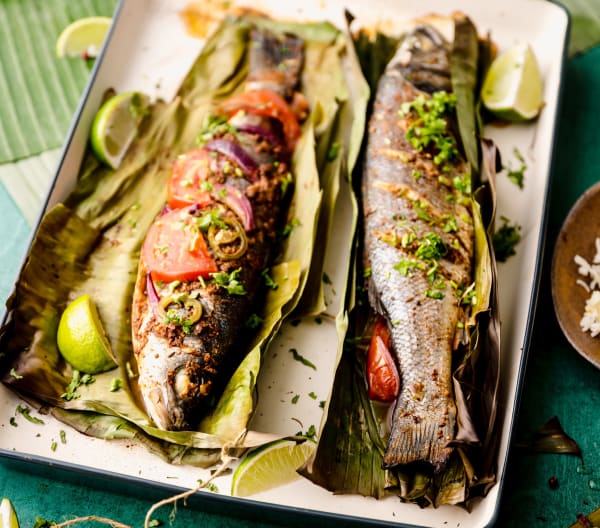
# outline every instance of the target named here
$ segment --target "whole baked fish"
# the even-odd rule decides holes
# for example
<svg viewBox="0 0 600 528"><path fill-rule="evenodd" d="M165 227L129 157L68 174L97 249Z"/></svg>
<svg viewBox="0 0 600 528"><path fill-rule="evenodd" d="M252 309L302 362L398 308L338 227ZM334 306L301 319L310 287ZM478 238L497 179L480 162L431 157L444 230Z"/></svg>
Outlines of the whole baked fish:
<svg viewBox="0 0 600 528"><path fill-rule="evenodd" d="M387 67L379 83L369 128L363 181L364 211L364 262L370 273L368 284L370 305L387 321L401 382L393 413L391 430L383 461L386 468L414 462L428 462L438 471L443 468L452 450L448 444L454 439L456 415L451 376L452 355L460 335L464 313L461 307L472 293L473 225L470 203L470 171L455 135L454 98L451 92L448 44L439 32L429 25L421 25L405 38Z"/></svg>
<svg viewBox="0 0 600 528"><path fill-rule="evenodd" d="M193 429L214 403L224 385L241 360L245 345L246 324L253 311L253 304L268 268L287 200L284 188L290 180L290 156L299 132L298 121L289 103L303 99L295 93L303 61L303 42L293 35L276 35L264 30L254 29L249 34L249 72L245 91L220 104L200 135L204 145L181 155L174 161L168 188L168 204L149 230L142 249L132 308L133 347L139 374L138 385L148 414L159 428L167 430Z"/></svg>

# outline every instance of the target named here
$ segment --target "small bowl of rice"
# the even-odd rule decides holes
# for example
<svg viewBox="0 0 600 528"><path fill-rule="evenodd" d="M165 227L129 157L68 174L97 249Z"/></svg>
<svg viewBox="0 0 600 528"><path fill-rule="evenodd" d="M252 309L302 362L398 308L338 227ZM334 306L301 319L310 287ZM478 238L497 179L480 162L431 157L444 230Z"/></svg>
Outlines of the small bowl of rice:
<svg viewBox="0 0 600 528"><path fill-rule="evenodd" d="M553 253L551 273L551 282L553 305L561 329L573 347L585 358L600 369L600 182L587 190L576 202L567 216L559 233Z"/></svg>

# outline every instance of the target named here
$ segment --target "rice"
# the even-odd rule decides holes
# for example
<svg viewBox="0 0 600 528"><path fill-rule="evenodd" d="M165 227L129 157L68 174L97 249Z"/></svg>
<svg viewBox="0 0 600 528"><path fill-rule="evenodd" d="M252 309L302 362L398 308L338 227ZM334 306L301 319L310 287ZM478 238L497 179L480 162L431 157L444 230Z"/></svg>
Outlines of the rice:
<svg viewBox="0 0 600 528"><path fill-rule="evenodd" d="M586 302L584 314L580 321L580 327L585 332L590 332L591 336L594 337L600 334L600 291L596 288L600 288L600 238L595 239L596 253L591 264L578 254L574 258L575 263L579 266L578 273L584 277L588 278L588 282L582 279L578 279L576 283L584 288L590 294Z"/></svg>

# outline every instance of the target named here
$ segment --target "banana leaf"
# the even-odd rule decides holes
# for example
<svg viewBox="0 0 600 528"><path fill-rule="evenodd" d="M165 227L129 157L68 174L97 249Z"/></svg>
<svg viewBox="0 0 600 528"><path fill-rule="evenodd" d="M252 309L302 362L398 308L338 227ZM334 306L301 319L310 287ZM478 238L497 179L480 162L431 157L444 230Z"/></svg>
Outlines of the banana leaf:
<svg viewBox="0 0 600 528"><path fill-rule="evenodd" d="M356 294L348 296L349 326L354 331L346 337L346 345L337 368L333 390L315 454L301 470L302 474L313 482L335 493L355 493L379 498L389 495L397 495L404 501L421 505L468 504L473 497L484 495L495 481L495 464L497 433L496 409L499 384L499 321L497 306L495 263L490 241L495 210L494 173L497 168L496 151L490 141L479 144L475 91L479 77L477 68L479 63L477 34L469 20L457 19L455 27L452 74L459 79L454 82L458 111L465 114L461 120L460 130L463 147L476 157L477 165L471 167L478 190L473 195L473 211L475 230L474 278L476 295L467 324L468 342L455 357L453 378L457 407L457 432L454 444L456 448L443 473L435 474L428 468L415 465L384 470L382 464L385 443L382 437L388 408L368 399L365 371L366 354L373 324L366 294L362 286L360 252L355 253L356 260L351 275L357 282L350 285ZM371 75L370 82L374 83L373 74L384 69L368 60L378 54L377 46L382 46L382 55L389 56L389 40L382 37L371 41L359 35L357 43L361 57L370 62L362 65L366 75Z"/></svg>
<svg viewBox="0 0 600 528"><path fill-rule="evenodd" d="M62 205L57 205L43 217L9 304L9 317L0 334L0 366L4 383L26 397L53 407L55 416L87 434L107 438L126 433L170 461L211 465L222 447L243 436L253 410L255 385L264 351L284 320L298 304L308 278L323 192L318 174L330 141L337 141L340 134L332 129L340 107L330 86L333 66L341 60L341 32L329 24L288 24L252 17L226 18L206 43L172 102L156 102L142 122L138 135L117 171L101 165L89 151L84 158L76 187ZM307 51L301 89L306 94L312 114L305 124L291 163L296 187L288 215L295 227L282 243L276 262L269 272L281 287L266 292L264 303L256 310L265 322L249 340L248 353L235 372L211 414L205 418L198 431L167 432L155 428L145 412L135 387L135 363L131 349L130 308L140 249L146 231L163 206L170 162L179 154L194 146L198 132L216 104L241 89L247 72L247 37L252 24L263 24L276 31L292 30L305 41ZM68 302L86 292L95 300L120 369L95 376L93 383L80 384L71 398L63 397L76 374L59 354L56 343L57 323ZM273 438L249 431L240 446L255 446ZM122 381L122 390L112 390L116 377ZM350 133L356 143L357 129ZM357 153L347 140L349 152ZM343 71L337 65L334 74Z"/></svg>

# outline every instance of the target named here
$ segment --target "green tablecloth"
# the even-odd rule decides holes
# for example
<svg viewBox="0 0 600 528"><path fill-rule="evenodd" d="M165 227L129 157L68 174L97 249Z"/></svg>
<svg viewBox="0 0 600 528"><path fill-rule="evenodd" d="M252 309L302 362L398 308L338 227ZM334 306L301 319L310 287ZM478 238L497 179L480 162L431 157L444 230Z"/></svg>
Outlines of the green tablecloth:
<svg viewBox="0 0 600 528"><path fill-rule="evenodd" d="M600 507L600 491L593 484L600 481L600 373L575 353L561 333L553 313L549 284L549 264L556 235L569 209L583 191L598 180L600 161L597 126L600 109L600 48L595 48L584 55L570 60L567 65L554 165L547 241L538 307L522 395L522 403L514 440L525 438L552 416L558 416L565 430L582 446L585 467L577 457L563 455L531 454L513 446L509 459L507 477L503 489L499 526L532 526L565 527L575 522L577 513L587 513ZM23 527L33 527L37 516L61 522L75 516L95 515L104 516L135 526L142 526L145 514L151 503L165 495L136 488L116 488L115 484L81 475L68 475L58 470L40 472L36 466L7 464L4 460L0 465L0 494L12 498ZM27 246L30 227L0 184L0 301L4 301L9 293ZM228 511L206 513L200 504L180 505L174 526L268 526L261 521L241 521ZM168 523L169 507L160 510L154 517ZM557 476L558 489L550 489L547 479ZM590 239L600 235L598 226L590 226ZM278 524L284 526L290 520L280 516Z"/></svg>

